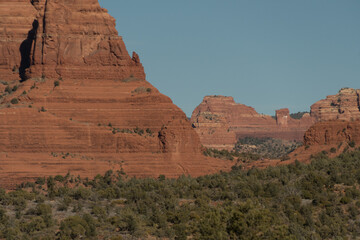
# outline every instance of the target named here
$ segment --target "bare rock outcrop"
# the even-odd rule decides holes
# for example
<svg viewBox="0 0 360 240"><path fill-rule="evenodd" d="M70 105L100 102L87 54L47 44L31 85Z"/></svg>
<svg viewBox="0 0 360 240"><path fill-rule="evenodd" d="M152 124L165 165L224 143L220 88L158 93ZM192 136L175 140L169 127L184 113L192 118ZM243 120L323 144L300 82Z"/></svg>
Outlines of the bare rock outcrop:
<svg viewBox="0 0 360 240"><path fill-rule="evenodd" d="M321 100L312 105L310 113L306 113L299 119L292 119L287 108L276 110L275 119L270 116L257 113L254 108L241 104L236 103L232 97L216 96L206 96L201 104L194 110L191 120L195 129L200 136L200 139L203 145L209 147L215 147L219 148L225 145L227 149L232 149L237 139L248 136L253 137L269 137L290 140L302 141L304 134L308 128L317 122L332 120L337 120L354 121L360 119L360 89L343 88L335 95L326 96L326 99ZM205 116L217 116L211 119ZM235 139L232 137L235 133Z"/></svg>
<svg viewBox="0 0 360 240"><path fill-rule="evenodd" d="M293 152L289 156L290 158L289 163L298 160L304 162L309 162L314 155L324 152L330 157L334 157L340 154L345 151L350 151L360 146L360 120L351 121L341 120L329 120L327 121L322 121L318 122L309 128L304 135L304 146L300 147Z"/></svg>
<svg viewBox="0 0 360 240"><path fill-rule="evenodd" d="M73 0L69 1L53 0L0 0L0 110L0 175L3 186L9 186L35 177L42 176L71 173L90 177L108 170L124 170L128 175L157 177L160 173L172 178L186 173L195 176L216 172L221 169L228 169L230 164L211 158L205 158L202 154L202 148L199 138L183 112L173 104L170 98L162 94L145 79L145 74L139 56L135 53L130 57L123 41L115 29L115 21L99 4L97 0Z"/></svg>
<svg viewBox="0 0 360 240"><path fill-rule="evenodd" d="M311 106L311 115L316 119L317 123L310 127L304 134L304 146L299 148L289 155L292 160L309 161L313 155L323 151L332 157L337 156L345 150L352 149L360 145L360 109L359 96L360 90L349 88L342 88L337 94L328 96L324 99L317 102Z"/></svg>
<svg viewBox="0 0 360 240"><path fill-rule="evenodd" d="M304 135L304 146L328 145L338 144L347 142L348 143L353 141L356 143L360 143L360 120L353 121L337 120L331 120L319 122L314 125L308 129Z"/></svg>
<svg viewBox="0 0 360 240"><path fill-rule="evenodd" d="M321 121L334 120L338 119L341 120L346 120L348 121L360 119L360 89L346 88L342 88L336 95L332 95L328 96L324 99L317 102L311 106L311 116L315 117L317 121Z"/></svg>
<svg viewBox="0 0 360 240"><path fill-rule="evenodd" d="M290 140L302 140L304 132L314 123L314 119L309 114L305 114L300 120L291 118L288 109L281 109L276 111L276 118L266 115L257 113L254 108L241 104L236 103L232 97L220 96L216 95L214 96L206 96L201 104L196 107L192 114L191 121L200 138L202 144L206 147L211 147L232 149L238 138L249 136L254 137L269 137Z"/></svg>
<svg viewBox="0 0 360 240"><path fill-rule="evenodd" d="M194 121L193 120L192 125L195 130L201 129L204 131L197 131L203 145L208 148L231 150L234 148L234 144L236 141L236 134L232 131L230 131L230 127L227 121L223 115L215 114L211 112L199 112L198 115L193 117Z"/></svg>
<svg viewBox="0 0 360 240"><path fill-rule="evenodd" d="M0 21L0 41L1 45L0 50L3 54L0 60L0 70L18 68L22 79L24 80L34 77L75 77L96 79L103 78L109 78L114 79L127 77L133 75L138 78L145 79L144 71L137 55L133 59L129 55L122 39L118 34L115 28L115 19L110 16L105 9L101 8L97 0L78 0L74 1L46 0L29 1L25 0L9 1L1 0Z"/></svg>

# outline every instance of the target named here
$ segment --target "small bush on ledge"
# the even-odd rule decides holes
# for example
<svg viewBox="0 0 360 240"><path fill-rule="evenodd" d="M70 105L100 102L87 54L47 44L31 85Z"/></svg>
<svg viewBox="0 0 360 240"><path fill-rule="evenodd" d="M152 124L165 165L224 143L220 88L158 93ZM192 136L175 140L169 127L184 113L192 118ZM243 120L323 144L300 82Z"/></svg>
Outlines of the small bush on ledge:
<svg viewBox="0 0 360 240"><path fill-rule="evenodd" d="M13 98L11 101L11 104L18 104L18 102L19 102L17 98Z"/></svg>
<svg viewBox="0 0 360 240"><path fill-rule="evenodd" d="M137 88L133 91L131 92L133 93L137 93L138 94L143 93L147 93L145 92L149 93L153 90L150 88L146 88L142 86L143 87L139 87Z"/></svg>

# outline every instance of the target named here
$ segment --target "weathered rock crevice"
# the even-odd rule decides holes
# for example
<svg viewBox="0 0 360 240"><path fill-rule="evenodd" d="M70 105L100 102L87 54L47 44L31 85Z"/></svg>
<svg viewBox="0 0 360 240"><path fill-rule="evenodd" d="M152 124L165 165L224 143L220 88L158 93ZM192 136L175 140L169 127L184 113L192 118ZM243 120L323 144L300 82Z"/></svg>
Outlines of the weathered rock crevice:
<svg viewBox="0 0 360 240"><path fill-rule="evenodd" d="M28 77L26 72L34 62L34 53L36 49L36 38L39 26L39 22L36 20L34 20L32 25L32 29L28 32L27 38L22 42L19 49L21 57L20 65L19 70L19 75L22 81L26 80Z"/></svg>
<svg viewBox="0 0 360 240"><path fill-rule="evenodd" d="M44 48L46 41L46 22L47 6L48 0L46 0L45 3L44 8L44 12L41 14L43 15L42 20L42 34L41 39L42 37L41 54L41 64L44 64ZM43 72L42 75L44 74Z"/></svg>

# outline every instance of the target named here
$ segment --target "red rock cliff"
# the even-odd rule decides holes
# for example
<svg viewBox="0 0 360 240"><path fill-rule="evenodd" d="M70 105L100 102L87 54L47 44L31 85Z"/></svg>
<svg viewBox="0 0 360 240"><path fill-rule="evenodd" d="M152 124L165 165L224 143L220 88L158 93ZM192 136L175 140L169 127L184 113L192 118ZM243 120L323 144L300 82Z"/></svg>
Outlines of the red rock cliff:
<svg viewBox="0 0 360 240"><path fill-rule="evenodd" d="M115 21L99 4L97 0L71 0L67 1L53 0L0 0L0 95L0 175L3 187L39 176L72 173L84 176L92 176L110 169L117 170L124 169L127 174L139 176L157 176L162 173L169 177L174 177L182 174L201 175L227 168L229 164L216 160L202 156L199 138L183 112L172 103L171 99L165 96L145 80L145 75L139 56L135 53L130 57L122 40L115 29Z"/></svg>
<svg viewBox="0 0 360 240"><path fill-rule="evenodd" d="M304 135L304 146L300 147L290 154L290 162L297 160L305 162L309 162L312 156L321 152L325 150L330 157L334 157L340 154L345 150L352 150L360 145L360 120L351 121L339 120L330 120L326 121L322 121L318 122L309 128Z"/></svg>
<svg viewBox="0 0 360 240"><path fill-rule="evenodd" d="M339 144L341 143L354 141L356 143L360 143L360 120L354 121L334 120L329 121L325 121L319 122L309 128L306 132L304 136L304 145L308 146L325 145Z"/></svg>
<svg viewBox="0 0 360 240"><path fill-rule="evenodd" d="M200 139L204 146L209 147L224 146L229 149L232 149L238 138L249 136L256 137L270 137L291 140L302 140L304 132L314 123L314 119L309 116L309 114L305 114L299 121L290 117L288 109L283 109L276 111L276 119L266 115L257 113L254 108L241 104L236 103L232 97L218 96L205 96L203 101L193 112L191 119L193 126L199 135Z"/></svg>
<svg viewBox="0 0 360 240"><path fill-rule="evenodd" d="M26 79L39 76L56 77L106 78L114 79L127 77L133 75L142 79L146 78L142 66L136 59L129 56L122 38L118 36L115 26L115 20L109 15L105 9L101 8L97 0L74 0L70 1L54 0L27 0L9 1L1 0L0 21L1 25L0 32L1 45L0 50L3 54L0 60L0 69L4 70L18 67L22 78Z"/></svg>
<svg viewBox="0 0 360 240"><path fill-rule="evenodd" d="M285 108L276 111L275 119L266 115L259 114L251 107L241 104L235 103L232 97L216 96L206 96L203 101L194 111L192 115L191 122L200 136L200 139L204 146L213 147L225 146L230 150L236 141L236 138L248 136L255 137L270 137L291 140L302 140L306 130L316 122L332 120L341 120L352 121L360 119L360 89L343 88L335 95L326 96L326 99L321 100L312 105L310 114L306 113L298 120L290 117L289 110ZM211 119L205 117L210 115L217 116ZM237 135L234 140L233 134Z"/></svg>
<svg viewBox="0 0 360 240"><path fill-rule="evenodd" d="M336 120L336 119L345 120L349 120L347 121L353 120L360 119L360 89L342 88L336 95L332 95L328 96L324 99L317 102L311 106L311 115L317 119L317 121Z"/></svg>

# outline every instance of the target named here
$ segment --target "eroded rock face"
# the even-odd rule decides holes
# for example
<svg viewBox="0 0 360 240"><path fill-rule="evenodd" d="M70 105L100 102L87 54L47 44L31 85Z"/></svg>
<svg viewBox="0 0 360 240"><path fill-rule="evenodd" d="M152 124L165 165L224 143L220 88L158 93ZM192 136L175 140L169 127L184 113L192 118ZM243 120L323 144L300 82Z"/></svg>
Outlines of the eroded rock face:
<svg viewBox="0 0 360 240"><path fill-rule="evenodd" d="M306 132L304 136L304 145L308 146L337 144L354 141L356 143L360 143L360 120L355 121L335 120L325 121L319 122L309 128Z"/></svg>
<svg viewBox="0 0 360 240"><path fill-rule="evenodd" d="M285 108L284 109L276 110L276 122L278 126L286 127L288 126L288 122L290 119L290 114L289 109Z"/></svg>
<svg viewBox="0 0 360 240"><path fill-rule="evenodd" d="M304 135L304 146L300 147L290 154L290 159L289 163L298 160L304 162L310 162L313 156L321 152L325 152L330 157L334 157L340 154L345 151L351 151L360 146L360 120L351 121L339 120L330 120L328 121L322 121L318 122L309 128Z"/></svg>
<svg viewBox="0 0 360 240"><path fill-rule="evenodd" d="M1 99L0 114L0 177L7 180L2 181L2 186L9 186L39 176L72 173L90 177L108 170L123 170L129 175L157 177L160 173L172 178L183 174L202 175L229 168L230 164L203 156L199 138L184 114L168 97L162 94L147 81L139 56L135 53L130 57L122 40L115 29L115 21L99 4L97 0L35 0L31 1L19 0L0 0L0 88Z"/></svg>
<svg viewBox="0 0 360 240"><path fill-rule="evenodd" d="M330 157L334 157L346 150L351 150L360 145L360 127L359 90L348 88L343 88L335 95L328 96L324 99L317 102L311 106L311 114L316 120L318 122L308 129L304 135L304 146L297 149L289 155L292 161L297 160L306 162L310 161L312 155L325 151Z"/></svg>
<svg viewBox="0 0 360 240"><path fill-rule="evenodd" d="M257 113L254 108L241 104L236 103L232 97L218 96L205 96L203 101L193 112L191 119L193 126L199 135L203 145L207 147L215 147L220 148L225 146L229 149L233 148L238 138L249 136L254 137L269 137L290 140L302 140L304 132L314 123L314 119L309 114L305 114L300 120L290 118L289 109L281 109L276 111L276 120L270 116Z"/></svg>
<svg viewBox="0 0 360 240"><path fill-rule="evenodd" d="M328 96L324 99L317 102L311 106L311 115L319 121L335 120L337 119L350 121L360 119L360 90L358 89L346 88L342 88L336 95L332 95Z"/></svg>
<svg viewBox="0 0 360 240"><path fill-rule="evenodd" d="M105 9L101 8L97 0L80 0L64 1L60 0L16 1L7 1L1 0L0 20L2 27L0 32L1 52L5 53L0 61L0 69L11 69L18 66L22 80L34 77L76 77L97 79L102 78L123 78L132 75L145 80L144 71L137 55L131 59L126 49L124 42L115 29L115 19L110 16Z"/></svg>
<svg viewBox="0 0 360 240"><path fill-rule="evenodd" d="M227 148L231 149L237 139L248 136L253 137L269 137L290 140L295 140L302 141L305 131L316 122L332 120L341 120L352 121L360 119L360 89L344 88L335 95L328 96L324 99L317 102L311 106L311 112L303 115L301 119L292 119L287 108L276 110L275 119L266 115L259 114L251 107L241 104L235 103L233 97L215 96L206 96L203 101L194 111L192 115L191 122L200 136L201 141L206 147L215 146L221 146L222 143L226 143ZM215 121L204 116L216 116ZM231 136L233 132L236 136L235 139ZM225 134L227 128L229 132Z"/></svg>
<svg viewBox="0 0 360 240"><path fill-rule="evenodd" d="M214 114L211 112L198 112L198 115L192 117L193 121L192 125L195 130L201 129L204 131L197 131L203 145L208 148L231 150L234 148L234 144L236 141L236 134L232 131L230 131L230 127L223 115Z"/></svg>

